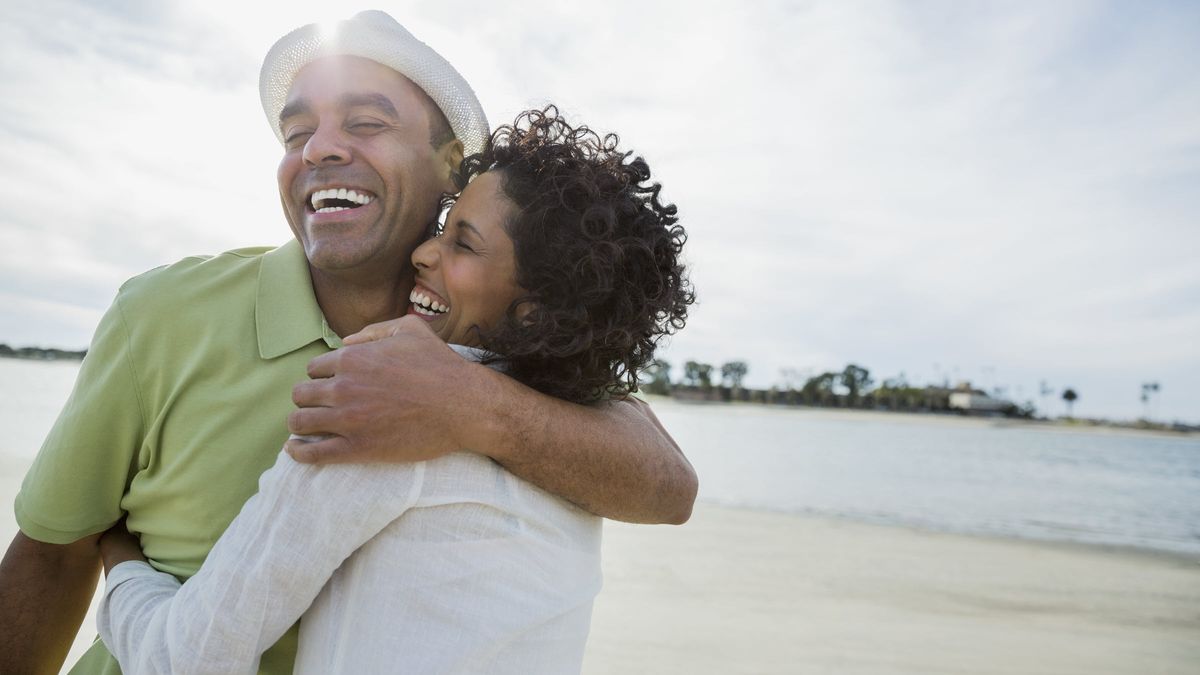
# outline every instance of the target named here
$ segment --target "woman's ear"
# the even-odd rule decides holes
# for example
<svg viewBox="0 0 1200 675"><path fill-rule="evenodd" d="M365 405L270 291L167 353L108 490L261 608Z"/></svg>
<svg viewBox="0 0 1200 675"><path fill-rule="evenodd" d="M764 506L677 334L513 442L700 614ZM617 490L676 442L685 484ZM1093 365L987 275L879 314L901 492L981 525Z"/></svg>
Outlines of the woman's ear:
<svg viewBox="0 0 1200 675"><path fill-rule="evenodd" d="M457 175L460 169L464 155L464 148L462 142L455 138L443 145L438 151L438 163L439 178L443 179L442 191L449 194L457 194L460 190L457 180Z"/></svg>
<svg viewBox="0 0 1200 675"><path fill-rule="evenodd" d="M514 312L515 317L522 326L527 327L533 324L534 320L534 312L538 309L538 305L533 299L526 299L519 303Z"/></svg>

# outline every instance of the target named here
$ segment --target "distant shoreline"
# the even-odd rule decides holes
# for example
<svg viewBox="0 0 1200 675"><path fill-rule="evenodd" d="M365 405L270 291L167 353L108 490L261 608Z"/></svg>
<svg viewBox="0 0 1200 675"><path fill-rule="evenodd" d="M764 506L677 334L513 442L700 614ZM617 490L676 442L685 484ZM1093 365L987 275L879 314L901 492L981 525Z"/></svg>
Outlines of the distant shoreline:
<svg viewBox="0 0 1200 675"><path fill-rule="evenodd" d="M0 358L6 358L41 361L80 361L85 357L87 350L72 351L55 348L33 347L23 347L15 348L0 342Z"/></svg>
<svg viewBox="0 0 1200 675"><path fill-rule="evenodd" d="M853 417L861 420L918 422L1019 429L1028 428L1069 433L1123 434L1172 438L1200 438L1200 428L1178 428L1165 425L1149 427L1105 420L1071 419L1029 419L973 414L960 414L943 412L903 411L782 404L767 404L739 401L697 400L639 392L640 396L652 405L664 403L685 406L708 406L814 414L829 417Z"/></svg>
<svg viewBox="0 0 1200 675"><path fill-rule="evenodd" d="M960 414L942 411L898 410L811 405L777 402L767 403L739 400L726 401L715 398L704 399L648 393L644 390L638 392L638 396L651 403L666 401L676 404L692 406L710 405L726 407L741 407L761 409L806 411L836 414L863 415L874 415L891 420L907 418L953 422L975 422L997 427L1021 428L1025 427L1080 432L1125 433L1179 438L1200 436L1200 426L1177 423L1123 422L1100 419L1066 418L1049 419L980 414ZM66 350L57 348L27 347L15 348L0 342L0 358L33 361L52 361L81 362L87 354L87 350Z"/></svg>

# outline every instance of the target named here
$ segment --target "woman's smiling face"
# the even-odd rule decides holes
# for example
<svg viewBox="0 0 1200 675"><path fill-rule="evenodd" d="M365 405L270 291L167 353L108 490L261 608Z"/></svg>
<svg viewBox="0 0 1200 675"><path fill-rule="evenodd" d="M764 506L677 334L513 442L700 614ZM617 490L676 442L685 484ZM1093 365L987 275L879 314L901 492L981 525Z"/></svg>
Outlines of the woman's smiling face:
<svg viewBox="0 0 1200 675"><path fill-rule="evenodd" d="M503 194L500 174L493 171L478 176L465 188L448 214L442 233L422 243L413 253L412 260L417 270L408 313L426 320L437 335L448 343L479 346L478 329L485 330L496 326L503 318L510 304L524 293L515 281L516 269L513 243L504 226L507 219L514 213L515 205Z"/></svg>

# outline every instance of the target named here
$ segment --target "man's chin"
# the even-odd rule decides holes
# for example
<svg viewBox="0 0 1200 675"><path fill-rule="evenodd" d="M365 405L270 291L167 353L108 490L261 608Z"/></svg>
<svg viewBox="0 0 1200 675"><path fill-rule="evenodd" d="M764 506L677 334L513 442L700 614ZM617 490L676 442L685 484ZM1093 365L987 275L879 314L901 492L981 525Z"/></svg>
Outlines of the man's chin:
<svg viewBox="0 0 1200 675"><path fill-rule="evenodd" d="M311 267L330 273L341 273L352 272L366 267L370 262L372 252L360 246L346 245L351 242L327 242L310 240L304 243L305 255Z"/></svg>

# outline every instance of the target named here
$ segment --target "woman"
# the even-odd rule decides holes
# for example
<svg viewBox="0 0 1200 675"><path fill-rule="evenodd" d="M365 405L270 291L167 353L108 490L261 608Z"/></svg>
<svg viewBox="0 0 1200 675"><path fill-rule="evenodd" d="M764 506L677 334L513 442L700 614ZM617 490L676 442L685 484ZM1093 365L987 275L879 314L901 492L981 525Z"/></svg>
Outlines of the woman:
<svg viewBox="0 0 1200 675"><path fill-rule="evenodd" d="M260 488L214 547L200 572L183 585L147 565L134 538L115 532L101 541L108 581L98 618L103 639L126 673L255 672L261 654L303 614L295 672L556 673L579 671L594 596L599 590L600 519L511 475L484 456L463 452L411 465L318 467L297 464L284 453L260 479ZM408 311L468 358L477 358L542 391L571 401L590 402L630 393L660 339L682 327L693 298L679 258L685 238L672 205L661 204L646 162L618 151L616 138L569 126L553 107L527 112L496 132L483 153L463 161L463 191L437 234L414 251L415 280Z"/></svg>

